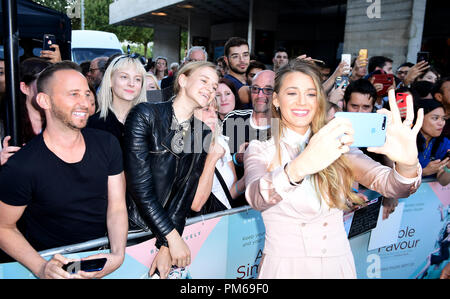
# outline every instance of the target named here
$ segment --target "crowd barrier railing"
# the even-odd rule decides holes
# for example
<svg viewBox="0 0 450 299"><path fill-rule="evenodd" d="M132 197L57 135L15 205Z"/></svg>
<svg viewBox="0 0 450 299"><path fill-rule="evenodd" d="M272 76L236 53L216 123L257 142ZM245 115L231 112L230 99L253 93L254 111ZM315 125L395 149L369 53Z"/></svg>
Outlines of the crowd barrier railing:
<svg viewBox="0 0 450 299"><path fill-rule="evenodd" d="M417 192L404 199L400 199L397 207L387 220L382 220L380 211L377 227L370 231L349 239L353 254L358 278L438 278L441 270L449 261L448 248L443 245L448 242L450 229L450 186L444 187L433 181L423 181ZM182 236L191 251L191 264L184 269L174 269L171 278L224 278L229 279L256 278L264 244L265 229L261 214L247 206L188 219ZM124 263L114 272L104 278L148 278L148 270L157 251L151 231L129 232ZM98 249L108 245L108 239L106 237L82 243L39 252L47 260L57 253L73 258L81 258L100 252L107 252L107 249ZM36 278L18 262L0 264L0 279L9 278ZM353 212L345 215L343 221L348 233L352 218ZM369 190L366 194L370 199L377 196L375 192Z"/></svg>

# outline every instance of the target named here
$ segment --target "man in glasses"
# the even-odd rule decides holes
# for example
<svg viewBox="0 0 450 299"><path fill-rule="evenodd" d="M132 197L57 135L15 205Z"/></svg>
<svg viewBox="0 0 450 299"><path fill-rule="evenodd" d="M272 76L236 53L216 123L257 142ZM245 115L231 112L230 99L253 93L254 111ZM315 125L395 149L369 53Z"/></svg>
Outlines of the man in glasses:
<svg viewBox="0 0 450 299"><path fill-rule="evenodd" d="M229 138L230 153L232 154L233 160L236 166L236 173L239 180L243 175L243 154L249 142L256 139L262 141L268 139L271 125L271 112L272 98L274 89L275 73L271 70L264 70L257 73L254 77L250 88L251 98L253 109L237 110L232 111L224 118L223 125L223 134ZM245 198L243 203L245 204Z"/></svg>
<svg viewBox="0 0 450 299"><path fill-rule="evenodd" d="M97 90L100 85L101 81L102 81L105 70L105 66L108 60L108 57L98 57L94 59L91 62L89 70L87 74L87 78L90 83L93 84L94 88Z"/></svg>

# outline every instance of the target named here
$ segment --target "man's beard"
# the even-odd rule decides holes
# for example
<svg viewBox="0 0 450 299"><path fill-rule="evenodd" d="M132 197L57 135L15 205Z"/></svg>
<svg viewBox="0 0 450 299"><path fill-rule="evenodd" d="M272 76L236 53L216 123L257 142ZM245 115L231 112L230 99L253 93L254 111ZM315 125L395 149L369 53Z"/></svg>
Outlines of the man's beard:
<svg viewBox="0 0 450 299"><path fill-rule="evenodd" d="M52 115L59 120L69 128L73 130L80 130L86 126L87 125L87 121L83 124L82 125L78 125L73 122L70 117L71 113L68 115L63 111L58 108L54 103L52 99L51 98Z"/></svg>
<svg viewBox="0 0 450 299"><path fill-rule="evenodd" d="M238 69L231 65L230 64L229 69L230 69L235 73L240 74L238 75L242 75L246 73L246 70L242 71Z"/></svg>

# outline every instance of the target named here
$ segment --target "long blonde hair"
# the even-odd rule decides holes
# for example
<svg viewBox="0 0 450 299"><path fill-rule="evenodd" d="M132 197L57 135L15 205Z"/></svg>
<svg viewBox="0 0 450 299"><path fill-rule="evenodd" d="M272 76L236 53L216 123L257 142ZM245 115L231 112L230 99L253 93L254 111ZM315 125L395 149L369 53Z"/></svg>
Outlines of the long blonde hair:
<svg viewBox="0 0 450 299"><path fill-rule="evenodd" d="M336 161L321 171L312 175L312 180L315 186L318 197L324 199L330 207L344 210L348 210L353 203L362 204L363 202L352 190L352 186L354 182L354 177L345 156L341 155ZM312 78L317 91L318 108L313 118L310 126L311 130L310 138L322 128L327 122L327 104L326 97L321 82L320 73L316 66L311 63L296 59L291 61L277 72L275 79L274 93L279 94L284 78L289 74L295 72L300 72ZM280 144L283 132L285 127L281 113L281 109L277 109L272 103L272 117L279 120L278 132L272 132L276 148L276 152L274 158L269 166L269 170L273 170L276 167L281 166L282 161L281 156L281 146Z"/></svg>
<svg viewBox="0 0 450 299"><path fill-rule="evenodd" d="M106 119L108 114L109 110L114 111L112 107L113 100L112 87L112 75L118 70L126 68L130 66L135 67L138 73L142 74L142 82L141 91L139 95L134 99L132 105L134 106L140 103L147 101L146 92L146 73L145 69L140 61L127 55L121 55L112 60L105 72L99 90L97 99L98 103L98 110L96 110L100 112L100 118Z"/></svg>

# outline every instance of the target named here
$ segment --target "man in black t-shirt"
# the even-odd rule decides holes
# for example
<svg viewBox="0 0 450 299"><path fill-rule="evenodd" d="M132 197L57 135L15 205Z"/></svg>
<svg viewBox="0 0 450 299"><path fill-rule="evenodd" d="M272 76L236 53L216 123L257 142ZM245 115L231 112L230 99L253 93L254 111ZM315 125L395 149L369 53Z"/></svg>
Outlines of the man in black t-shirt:
<svg viewBox="0 0 450 299"><path fill-rule="evenodd" d="M45 112L47 125L43 133L37 136L11 157L3 167L0 176L0 248L13 258L24 265L36 276L42 278L85 278L102 277L112 272L122 264L124 258L128 226L128 220L125 202L125 182L123 170L121 150L117 140L110 134L94 129L84 129L89 116L88 111L90 90L86 79L78 70L76 64L69 62L63 62L52 65L43 71L37 81L37 103ZM102 271L88 273L80 271L72 276L61 267L71 261L58 254L48 261L42 258L36 251L88 241L105 236L107 232L110 243L110 253L96 255L95 258L107 258L107 262ZM22 222L21 231L16 228L19 218Z"/></svg>

